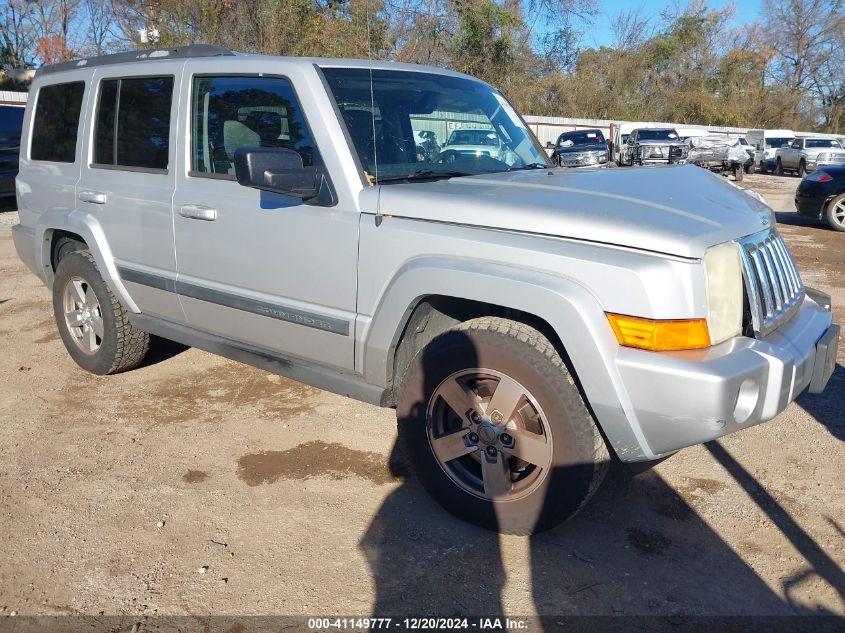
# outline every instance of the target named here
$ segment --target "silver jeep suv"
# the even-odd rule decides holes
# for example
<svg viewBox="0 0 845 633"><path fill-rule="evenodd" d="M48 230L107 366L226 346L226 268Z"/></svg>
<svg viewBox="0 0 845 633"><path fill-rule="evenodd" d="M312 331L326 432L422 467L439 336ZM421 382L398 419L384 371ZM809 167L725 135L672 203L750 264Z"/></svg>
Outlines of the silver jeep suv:
<svg viewBox="0 0 845 633"><path fill-rule="evenodd" d="M203 46L101 57L42 68L34 81L24 123L17 191L21 223L13 229L18 256L52 289L56 323L68 352L81 367L101 375L132 369L143 360L152 333L397 411L401 439L423 485L448 510L484 527L523 534L548 528L574 515L598 488L613 453L624 462L649 461L770 419L804 390L822 391L834 367L838 332L826 297L805 287L768 207L722 179L691 165L663 169L555 170L524 122L499 91L471 77L435 68L381 62L263 57ZM494 130L509 158L444 150L430 156L416 151L419 132L432 132L441 148L458 122L465 127Z"/></svg>

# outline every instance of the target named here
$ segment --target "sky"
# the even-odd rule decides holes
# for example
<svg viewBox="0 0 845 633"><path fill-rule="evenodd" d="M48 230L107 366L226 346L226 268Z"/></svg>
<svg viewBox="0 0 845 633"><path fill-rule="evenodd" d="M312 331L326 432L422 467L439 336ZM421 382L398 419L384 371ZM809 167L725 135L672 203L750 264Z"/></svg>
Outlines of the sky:
<svg viewBox="0 0 845 633"><path fill-rule="evenodd" d="M641 15L645 18L652 18L655 24L659 21L661 11L672 2L661 0L598 0L599 15L596 19L594 26L587 31L582 42L583 47L598 47L611 44L613 36L609 17L630 9L634 6L639 6ZM734 4L735 17L730 27L735 27L758 20L763 6L763 0L708 0L708 5L715 9L721 9L730 4Z"/></svg>

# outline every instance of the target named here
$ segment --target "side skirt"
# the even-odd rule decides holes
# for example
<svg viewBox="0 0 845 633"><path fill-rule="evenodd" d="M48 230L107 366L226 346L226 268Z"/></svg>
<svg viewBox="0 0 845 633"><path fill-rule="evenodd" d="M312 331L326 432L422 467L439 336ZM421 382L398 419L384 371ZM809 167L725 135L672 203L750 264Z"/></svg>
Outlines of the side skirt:
<svg viewBox="0 0 845 633"><path fill-rule="evenodd" d="M282 356L273 352L193 329L183 325L141 314L130 313L128 317L132 325L151 334L265 370L311 386L378 406L386 406L386 389L365 382L361 377L336 371L322 366L310 364L301 360Z"/></svg>

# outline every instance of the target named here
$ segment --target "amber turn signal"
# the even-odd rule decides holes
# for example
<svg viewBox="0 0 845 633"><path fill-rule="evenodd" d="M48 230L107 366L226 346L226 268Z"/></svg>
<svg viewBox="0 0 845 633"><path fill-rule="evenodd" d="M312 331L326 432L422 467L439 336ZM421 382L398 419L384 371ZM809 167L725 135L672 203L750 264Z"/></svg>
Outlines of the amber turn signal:
<svg viewBox="0 0 845 633"><path fill-rule="evenodd" d="M685 350L706 348L711 346L708 327L706 319L672 320L654 320L610 313L606 314L619 343L623 346L655 351Z"/></svg>

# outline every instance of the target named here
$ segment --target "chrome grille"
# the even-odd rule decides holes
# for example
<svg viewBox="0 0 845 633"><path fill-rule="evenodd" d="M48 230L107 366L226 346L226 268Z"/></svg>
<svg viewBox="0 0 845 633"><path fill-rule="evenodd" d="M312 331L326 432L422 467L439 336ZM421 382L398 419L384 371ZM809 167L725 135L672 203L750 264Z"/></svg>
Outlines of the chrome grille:
<svg viewBox="0 0 845 633"><path fill-rule="evenodd" d="M762 335L769 333L790 317L802 302L805 294L800 275L790 251L780 234L775 230L769 230L751 236L740 241L745 283L755 334Z"/></svg>

